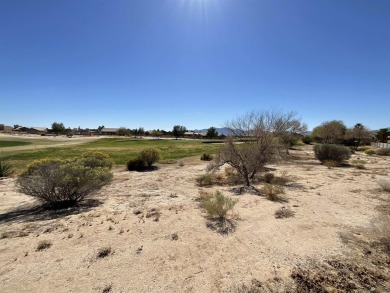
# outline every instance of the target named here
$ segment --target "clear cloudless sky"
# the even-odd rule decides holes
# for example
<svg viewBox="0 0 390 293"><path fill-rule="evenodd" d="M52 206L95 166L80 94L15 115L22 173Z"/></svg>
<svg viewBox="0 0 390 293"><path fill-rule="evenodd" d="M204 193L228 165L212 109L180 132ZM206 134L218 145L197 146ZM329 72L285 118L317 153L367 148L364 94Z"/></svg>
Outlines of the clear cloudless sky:
<svg viewBox="0 0 390 293"><path fill-rule="evenodd" d="M63 122L66 127L119 127L172 130L173 125L179 124L191 129L207 128L211 126L221 127L226 121L252 110L267 110L296 111L308 125L310 129L327 120L343 120L348 127L360 122L372 129L390 126L390 0L138 0L0 0L0 124L50 127L52 122Z"/></svg>

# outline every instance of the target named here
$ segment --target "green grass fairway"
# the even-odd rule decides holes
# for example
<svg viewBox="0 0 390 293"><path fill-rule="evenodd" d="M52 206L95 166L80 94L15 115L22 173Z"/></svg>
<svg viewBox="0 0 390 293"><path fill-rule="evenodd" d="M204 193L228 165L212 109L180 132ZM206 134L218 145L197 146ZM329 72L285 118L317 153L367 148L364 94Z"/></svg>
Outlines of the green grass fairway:
<svg viewBox="0 0 390 293"><path fill-rule="evenodd" d="M0 140L0 148L9 147L21 146L28 145L32 144L32 142L27 141L9 140Z"/></svg>
<svg viewBox="0 0 390 293"><path fill-rule="evenodd" d="M221 144L205 143L210 141L192 140L155 140L143 139L121 138L102 138L95 141L89 142L83 144L70 146L50 147L38 149L11 151L0 153L0 160L7 161L12 164L13 168L18 172L22 170L30 163L35 160L46 158L68 159L76 157L87 151L96 150L107 152L114 161L117 166L125 166L128 160L136 157L140 151L145 148L154 147L160 149L163 158L160 163L173 163L182 158L200 155L204 153L215 153L221 146Z"/></svg>

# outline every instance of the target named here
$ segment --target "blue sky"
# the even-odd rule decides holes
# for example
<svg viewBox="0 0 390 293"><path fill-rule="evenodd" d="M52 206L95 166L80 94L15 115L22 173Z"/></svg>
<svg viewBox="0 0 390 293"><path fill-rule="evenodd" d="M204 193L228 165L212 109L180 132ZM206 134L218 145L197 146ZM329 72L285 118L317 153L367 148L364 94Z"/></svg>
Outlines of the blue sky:
<svg viewBox="0 0 390 293"><path fill-rule="evenodd" d="M390 1L271 0L81 0L0 0L0 123L30 126L50 126L53 121L62 122L67 126L96 128L99 124L104 126L170 130L176 124L185 125L188 129L224 126L224 122L252 110L273 109L298 112L310 129L327 120L338 119L351 126L360 121L372 129L390 126Z"/></svg>

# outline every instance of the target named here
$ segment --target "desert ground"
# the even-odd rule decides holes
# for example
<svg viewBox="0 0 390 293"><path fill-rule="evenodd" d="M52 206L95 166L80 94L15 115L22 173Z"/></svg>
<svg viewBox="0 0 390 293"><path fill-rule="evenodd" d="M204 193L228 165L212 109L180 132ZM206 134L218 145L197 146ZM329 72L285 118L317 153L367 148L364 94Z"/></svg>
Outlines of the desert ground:
<svg viewBox="0 0 390 293"><path fill-rule="evenodd" d="M390 292L390 258L380 247L381 222L389 216L390 195L382 190L377 182L380 178L390 179L390 158L355 153L351 160L363 160L366 169L358 169L351 166L328 168L315 161L311 145L292 152L292 160L267 167L277 176L283 176L288 179L284 186L284 201L270 201L265 196L249 194L235 195L231 185L215 185L211 187L199 187L195 179L206 172L207 163L196 157L184 159L178 164L159 165L157 170L150 172L128 172L123 165L114 169L114 181L77 208L58 211L42 211L33 198L18 192L14 177L0 180L0 292L293 292L298 278L305 274L315 280L321 274L335 282L307 292ZM198 198L201 191L210 192L216 189L239 200L230 218L235 227L229 234L221 234L208 227L205 214L199 207ZM295 212L295 217L275 219L275 211L284 206ZM48 242L47 248L38 250L38 244ZM260 180L256 187L261 190L263 184ZM225 174L222 168L220 176Z"/></svg>

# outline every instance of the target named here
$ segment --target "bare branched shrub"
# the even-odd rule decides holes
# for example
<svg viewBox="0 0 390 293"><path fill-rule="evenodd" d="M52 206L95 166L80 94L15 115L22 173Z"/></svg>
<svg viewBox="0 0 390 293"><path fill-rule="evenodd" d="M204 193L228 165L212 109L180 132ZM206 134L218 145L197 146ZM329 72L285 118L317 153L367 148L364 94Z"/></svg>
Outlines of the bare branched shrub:
<svg viewBox="0 0 390 293"><path fill-rule="evenodd" d="M384 191L389 192L390 192L390 180L383 179L379 179L381 180L378 180L378 183Z"/></svg>
<svg viewBox="0 0 390 293"><path fill-rule="evenodd" d="M37 161L32 164L18 177L17 182L20 191L37 198L53 207L60 207L71 206L82 200L91 193L100 189L111 181L113 176L107 167L91 167L84 165L84 160L64 161L52 159L44 159L46 160Z"/></svg>
<svg viewBox="0 0 390 293"><path fill-rule="evenodd" d="M215 160L211 166L212 169L218 169L226 163L236 170L240 176L242 181L246 186L250 186L252 181L257 173L263 171L265 165L269 163L273 163L282 158L286 155L286 151L289 146L289 142L291 137L305 128L295 116L296 114L291 112L286 114L275 112L261 112L259 113L251 112L228 123L225 127L229 129L230 133L224 148L217 154Z"/></svg>
<svg viewBox="0 0 390 293"><path fill-rule="evenodd" d="M262 191L263 193L269 200L274 201L283 201L285 197L281 196L284 194L284 190L283 187L272 184L266 183L263 188Z"/></svg>
<svg viewBox="0 0 390 293"><path fill-rule="evenodd" d="M279 219L281 218L285 218L294 217L295 214L296 213L289 208L287 207L282 207L276 211L275 214L275 218Z"/></svg>

